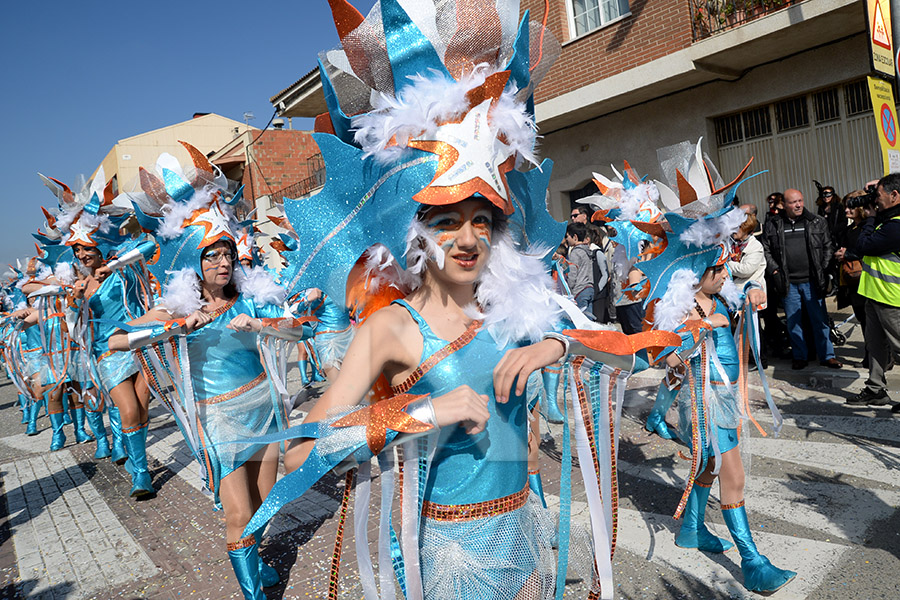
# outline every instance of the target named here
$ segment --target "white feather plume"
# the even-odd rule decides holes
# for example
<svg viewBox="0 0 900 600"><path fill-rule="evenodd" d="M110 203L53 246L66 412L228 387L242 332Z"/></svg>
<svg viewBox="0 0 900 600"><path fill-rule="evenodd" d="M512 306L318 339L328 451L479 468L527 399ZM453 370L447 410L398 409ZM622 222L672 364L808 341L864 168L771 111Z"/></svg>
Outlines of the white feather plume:
<svg viewBox="0 0 900 600"><path fill-rule="evenodd" d="M74 284L76 278L75 275L75 271L72 264L67 262L61 262L56 264L54 271L55 278L65 285L70 285Z"/></svg>
<svg viewBox="0 0 900 600"><path fill-rule="evenodd" d="M480 277L476 289L476 298L481 310L474 306L465 307L467 314L473 318L483 319L484 325L500 348L516 341L538 342L544 333L552 330L559 319L560 309L552 299L553 282L541 258L549 252L549 248L530 248L524 253L517 250L508 232L495 232L491 246L491 256Z"/></svg>
<svg viewBox="0 0 900 600"><path fill-rule="evenodd" d="M687 246L705 247L730 241L732 233L736 233L746 218L746 214L741 210L733 209L718 217L710 219L700 219L683 232L680 236L681 241Z"/></svg>
<svg viewBox="0 0 900 600"><path fill-rule="evenodd" d="M657 303L654 310L654 327L661 330L672 331L685 321L694 306L696 293L699 287L699 280L694 272L689 269L678 269L673 273L665 293Z"/></svg>
<svg viewBox="0 0 900 600"><path fill-rule="evenodd" d="M202 299L200 281L198 276L192 268L187 267L177 271L167 273L171 275L158 304L166 309L173 317L178 318L187 316L200 309L205 303Z"/></svg>
<svg viewBox="0 0 900 600"><path fill-rule="evenodd" d="M725 300L733 311L740 309L743 303L743 299L742 294L735 284L733 279L729 275L724 282L720 294Z"/></svg>
<svg viewBox="0 0 900 600"><path fill-rule="evenodd" d="M373 110L352 118L352 126L356 130L354 138L364 151L364 157L371 156L385 162L398 159L398 154L404 152L411 138L427 139L434 135L440 125L460 119L472 108L466 94L481 85L492 72L488 64L481 64L457 81L433 72L429 76L417 75L411 77L412 83L404 87L396 98L379 92L373 96ZM494 137L502 137L511 150L532 163L538 164L534 152L536 127L532 116L528 114L525 104L515 99L517 90L508 87L494 104L487 115Z"/></svg>
<svg viewBox="0 0 900 600"><path fill-rule="evenodd" d="M419 286L428 260L434 260L440 270L444 267L444 252L438 244L431 233L419 219L414 218L410 224L406 238L406 247L404 253L407 265L407 272L418 277L415 287Z"/></svg>
<svg viewBox="0 0 900 600"><path fill-rule="evenodd" d="M188 202L169 202L162 207L164 217L156 233L163 239L171 239L179 237L183 231L184 221L190 218L194 211L207 208L215 198L218 191L215 187L208 185L195 192ZM227 213L225 217L231 217Z"/></svg>
<svg viewBox="0 0 900 600"><path fill-rule="evenodd" d="M256 266L251 269L246 269L239 266L234 270L233 279L239 292L251 298L258 307L270 304L281 305L285 300L286 293L283 287L276 283L271 274L260 266Z"/></svg>

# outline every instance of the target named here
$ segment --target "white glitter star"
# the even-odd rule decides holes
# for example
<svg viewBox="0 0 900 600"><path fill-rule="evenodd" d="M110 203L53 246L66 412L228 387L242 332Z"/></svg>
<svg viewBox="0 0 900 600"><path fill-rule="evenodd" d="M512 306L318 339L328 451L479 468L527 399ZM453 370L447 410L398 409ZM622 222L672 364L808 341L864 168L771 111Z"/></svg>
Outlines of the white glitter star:
<svg viewBox="0 0 900 600"><path fill-rule="evenodd" d="M450 146L458 152L455 162L443 173L431 183L432 187L454 186L476 179L481 179L504 200L509 200L499 166L507 160L512 153L508 145L498 140L488 123L488 113L492 100L487 99L468 112L462 122L443 125L438 128L432 139L419 141L426 142L441 142Z"/></svg>
<svg viewBox="0 0 900 600"><path fill-rule="evenodd" d="M71 235L69 241L69 245L79 244L87 246L93 246L95 243L91 236L96 230L96 228L91 228L83 224L80 218L71 224Z"/></svg>
<svg viewBox="0 0 900 600"><path fill-rule="evenodd" d="M223 236L233 238L233 236L228 220L224 215L219 207L218 202L214 202L208 209L191 219L188 225L202 225L206 230L203 240L204 246L215 241Z"/></svg>

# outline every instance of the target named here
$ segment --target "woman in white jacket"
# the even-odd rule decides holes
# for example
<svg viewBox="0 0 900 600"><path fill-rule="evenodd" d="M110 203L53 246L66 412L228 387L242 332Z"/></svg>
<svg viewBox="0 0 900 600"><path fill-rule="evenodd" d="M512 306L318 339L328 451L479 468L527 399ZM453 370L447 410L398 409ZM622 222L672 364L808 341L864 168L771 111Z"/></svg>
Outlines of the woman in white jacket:
<svg viewBox="0 0 900 600"><path fill-rule="evenodd" d="M739 231L733 234L734 244L728 266L737 289L742 289L749 280L760 284L765 292L766 288L765 276L766 264L763 246L753 234L758 226L758 220L755 214L748 214Z"/></svg>

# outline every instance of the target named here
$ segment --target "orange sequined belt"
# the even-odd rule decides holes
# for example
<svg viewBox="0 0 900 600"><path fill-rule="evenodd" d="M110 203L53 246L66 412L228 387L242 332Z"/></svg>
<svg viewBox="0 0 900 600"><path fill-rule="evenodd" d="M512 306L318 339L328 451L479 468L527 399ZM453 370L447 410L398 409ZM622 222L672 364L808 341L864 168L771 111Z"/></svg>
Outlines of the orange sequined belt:
<svg viewBox="0 0 900 600"><path fill-rule="evenodd" d="M505 497L478 503L455 505L442 505L427 501L423 502L422 514L427 518L440 521L467 521L504 514L520 509L526 504L530 491L527 482L525 487L520 491Z"/></svg>
<svg viewBox="0 0 900 600"><path fill-rule="evenodd" d="M232 399L242 394L247 392L262 383L266 379L265 371L249 382L234 390L204 399L199 399L195 401L199 404L210 405L215 404Z"/></svg>

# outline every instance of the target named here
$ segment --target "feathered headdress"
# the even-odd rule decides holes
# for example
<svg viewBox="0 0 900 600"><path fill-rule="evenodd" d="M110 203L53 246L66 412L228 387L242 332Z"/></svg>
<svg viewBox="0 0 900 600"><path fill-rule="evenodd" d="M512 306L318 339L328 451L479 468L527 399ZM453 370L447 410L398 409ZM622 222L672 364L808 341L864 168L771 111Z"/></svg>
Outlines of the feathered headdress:
<svg viewBox="0 0 900 600"><path fill-rule="evenodd" d="M83 183L77 192L59 180L39 174L43 182L58 199L58 213L54 215L44 207L46 233L39 230L35 237L42 243L58 241L65 246L78 245L97 248L105 258L120 244L130 236L120 234L120 229L130 214L130 210L115 205L113 201L115 197L112 180L106 182L103 168L100 167L94 178L88 183Z"/></svg>
<svg viewBox="0 0 900 600"><path fill-rule="evenodd" d="M750 161L732 182L724 184L710 161L702 156L701 139L695 146L686 142L662 149L658 152L663 173L679 192L661 182L656 182L662 202L670 210L664 215L667 225L662 231L665 237L665 247L661 254L636 266L648 277L651 286L645 304L661 299L655 311L656 325L663 329L674 329L692 309L695 289L707 268L726 261L732 241L732 237L746 218L746 214L733 204L736 191L749 167Z"/></svg>
<svg viewBox="0 0 900 600"><path fill-rule="evenodd" d="M289 264L281 279L289 291L318 286L337 302L343 303L348 273L372 244L381 243L387 249L369 255L396 260L409 248L407 229L420 207L451 204L472 197L482 197L509 217L510 231L521 246L556 246L565 228L549 216L544 202L552 164L548 160L528 172L515 169L527 162L537 165L532 92L558 53L558 44L542 24L531 24L527 11L518 23L518 2L507 0L419 2L380 0L365 18L345 0L329 0L342 46L320 55L319 69L329 113L317 117L315 137L328 169L325 187L317 196L301 200L285 199L285 211L298 235L298 249L281 252Z"/></svg>

